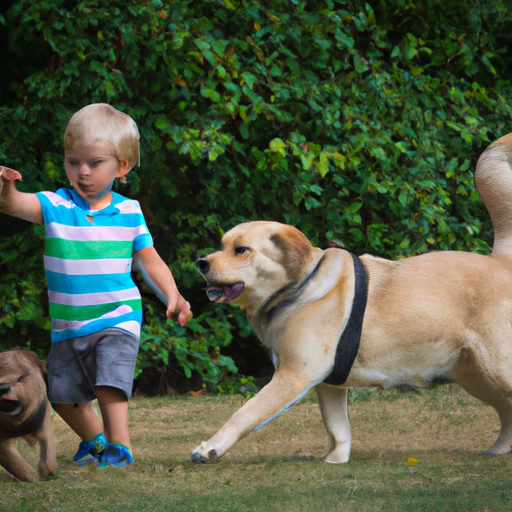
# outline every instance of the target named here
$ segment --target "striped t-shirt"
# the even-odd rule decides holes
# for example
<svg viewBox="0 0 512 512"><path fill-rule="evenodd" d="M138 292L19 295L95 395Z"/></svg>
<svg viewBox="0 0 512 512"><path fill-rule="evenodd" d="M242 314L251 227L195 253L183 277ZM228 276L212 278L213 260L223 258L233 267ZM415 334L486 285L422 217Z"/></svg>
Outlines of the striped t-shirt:
<svg viewBox="0 0 512 512"><path fill-rule="evenodd" d="M102 210L89 210L89 204L73 189L60 189L55 192L41 192L37 194L42 210L45 232L44 263L48 287L52 333L52 343L89 335L110 328L122 329L139 337L142 319L142 309L140 293L131 276L132 257L134 253L153 244L139 204L114 192L111 204Z"/></svg>

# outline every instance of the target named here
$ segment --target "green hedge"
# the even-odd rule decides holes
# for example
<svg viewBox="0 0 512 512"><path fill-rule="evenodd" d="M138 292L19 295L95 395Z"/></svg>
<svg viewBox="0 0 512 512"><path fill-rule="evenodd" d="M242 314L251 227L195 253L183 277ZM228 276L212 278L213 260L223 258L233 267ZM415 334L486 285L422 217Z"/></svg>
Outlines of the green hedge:
<svg viewBox="0 0 512 512"><path fill-rule="evenodd" d="M490 222L472 181L477 156L492 139L511 131L511 82L512 15L505 1L441 2L431 0L325 1L274 0L112 1L17 0L4 14L0 35L10 53L1 63L0 108L0 161L23 172L25 190L53 189L66 183L62 162L62 132L72 112L91 102L108 102L131 115L139 124L142 140L142 164L118 190L141 201L158 250L170 266L184 295L192 302L197 320L186 330L166 321L149 293L138 373L152 375L146 388L184 387L205 382L216 388L237 372L229 353L243 372L253 375L269 367L261 360L255 367L246 356L254 340L238 309L208 305L193 259L218 247L222 233L244 220L271 219L296 225L319 247L334 239L356 253L371 252L391 259L432 250L488 251L492 238ZM41 260L42 229L10 224L3 216L0 228L0 345L29 344L44 355L48 348L48 319Z"/></svg>

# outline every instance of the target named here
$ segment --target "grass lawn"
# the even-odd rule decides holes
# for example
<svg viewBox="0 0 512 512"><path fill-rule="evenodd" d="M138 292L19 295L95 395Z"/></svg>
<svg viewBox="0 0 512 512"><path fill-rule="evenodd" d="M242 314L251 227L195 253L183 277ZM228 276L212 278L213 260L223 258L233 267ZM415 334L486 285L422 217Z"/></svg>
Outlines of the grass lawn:
<svg viewBox="0 0 512 512"><path fill-rule="evenodd" d="M76 467L71 460L79 440L57 416L54 420L58 459L58 479L31 484L16 482L0 467L0 511L176 511L302 511L358 511L485 512L512 511L512 457L487 457L478 453L493 443L498 434L500 424L494 411L452 385L418 393L400 393L393 391L355 392L349 409L353 436L351 462L339 465L325 464L321 459L327 447L327 439L314 392L269 425L239 442L218 463L193 465L186 460L195 446L215 433L243 401L242 397L135 398L130 401L131 429L135 463L125 468L99 470L95 467ZM19 442L20 450L31 464L37 465L37 451ZM420 460L415 466L407 463L409 456Z"/></svg>

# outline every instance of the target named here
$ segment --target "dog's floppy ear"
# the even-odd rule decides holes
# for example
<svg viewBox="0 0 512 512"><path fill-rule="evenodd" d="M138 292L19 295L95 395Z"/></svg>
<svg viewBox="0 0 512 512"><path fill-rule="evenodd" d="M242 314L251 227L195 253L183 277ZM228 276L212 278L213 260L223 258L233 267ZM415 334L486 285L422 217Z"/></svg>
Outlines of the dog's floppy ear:
<svg viewBox="0 0 512 512"><path fill-rule="evenodd" d="M47 381L47 363L48 362L40 360L42 361L39 361L40 366L45 382Z"/></svg>
<svg viewBox="0 0 512 512"><path fill-rule="evenodd" d="M46 386L48 386L47 377L47 365L46 361L40 360L36 353L32 351L24 351L23 353L33 367L39 369L43 378L45 382Z"/></svg>
<svg viewBox="0 0 512 512"><path fill-rule="evenodd" d="M38 358L38 367L40 370L47 390L47 392L49 388L48 385L48 380L47 363L46 361L40 360Z"/></svg>
<svg viewBox="0 0 512 512"><path fill-rule="evenodd" d="M33 368L36 368L40 371L47 388L48 388L48 373L46 369L46 361L42 361L36 353L31 351L32 350L28 350L23 352L29 361L30 359L30 364L33 365Z"/></svg>
<svg viewBox="0 0 512 512"><path fill-rule="evenodd" d="M270 239L283 255L282 263L286 271L287 275L290 279L296 279L302 275L305 267L313 251L313 247L306 236L294 227L285 225L282 229L271 235Z"/></svg>

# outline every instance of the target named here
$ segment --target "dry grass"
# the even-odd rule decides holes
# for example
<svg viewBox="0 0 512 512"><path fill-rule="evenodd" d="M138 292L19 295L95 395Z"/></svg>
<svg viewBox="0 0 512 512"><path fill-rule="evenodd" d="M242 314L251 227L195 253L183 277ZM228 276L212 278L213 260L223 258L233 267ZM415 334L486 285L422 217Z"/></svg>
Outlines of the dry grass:
<svg viewBox="0 0 512 512"><path fill-rule="evenodd" d="M348 464L332 465L321 462L327 439L313 393L267 427L241 441L215 465L192 465L186 461L191 449L214 433L242 403L241 397L224 397L133 399L130 403L131 429L136 460L133 465L120 469L98 470L94 467L76 468L71 460L79 441L57 416L54 421L58 454L58 479L34 484L19 484L0 468L0 510L89 511L153 510L170 511L363 511L476 511L485 512L512 511L511 457L494 458L482 456L478 453L492 444L500 428L495 412L472 398L453 385L417 394L402 394L391 392L362 393L349 407L353 434L352 457ZM34 450L20 446L29 462L35 464L37 455ZM408 456L421 460L412 467L406 463Z"/></svg>

